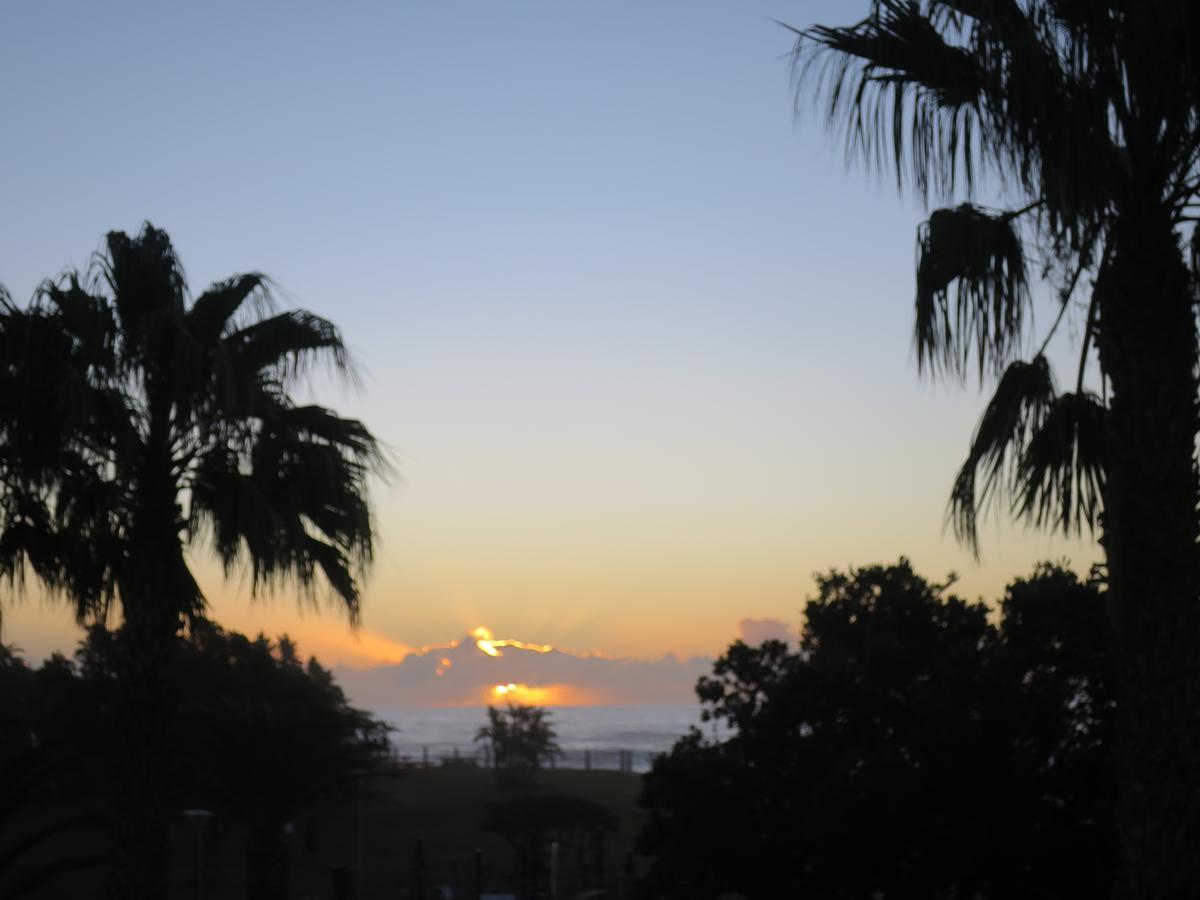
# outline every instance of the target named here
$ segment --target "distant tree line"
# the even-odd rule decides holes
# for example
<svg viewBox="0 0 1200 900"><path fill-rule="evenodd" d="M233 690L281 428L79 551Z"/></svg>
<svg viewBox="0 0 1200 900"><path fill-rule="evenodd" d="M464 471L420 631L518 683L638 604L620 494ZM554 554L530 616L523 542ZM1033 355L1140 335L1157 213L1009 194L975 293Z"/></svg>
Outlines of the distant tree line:
<svg viewBox="0 0 1200 900"><path fill-rule="evenodd" d="M171 656L171 668L164 673L178 702L167 739L169 766L166 805L177 812L188 809L210 811L236 825L245 838L246 896L271 899L286 897L289 874L287 827L303 824L324 805L351 795L388 754L388 725L351 706L331 675L314 657L304 662L287 636L273 642L260 634L255 640L198 618ZM114 711L122 701L119 685L120 635L96 626L89 631L73 660L57 654L33 668L11 648L0 647L0 764L37 755L52 757L53 766L31 796L31 802L64 802L106 818L119 807L117 794L123 785L117 758L126 748Z"/></svg>
<svg viewBox="0 0 1200 900"><path fill-rule="evenodd" d="M645 886L647 897L711 898L727 892L751 898L1092 898L1106 895L1116 875L1117 845L1113 768L1114 664L1106 626L1106 595L1095 582L1048 563L1010 585L997 609L966 601L921 577L905 559L894 565L828 573L807 608L797 648L774 640L755 647L735 642L696 687L707 718L725 721L733 736L717 744L695 729L656 762L645 780L641 803L649 814L640 849L654 858Z"/></svg>

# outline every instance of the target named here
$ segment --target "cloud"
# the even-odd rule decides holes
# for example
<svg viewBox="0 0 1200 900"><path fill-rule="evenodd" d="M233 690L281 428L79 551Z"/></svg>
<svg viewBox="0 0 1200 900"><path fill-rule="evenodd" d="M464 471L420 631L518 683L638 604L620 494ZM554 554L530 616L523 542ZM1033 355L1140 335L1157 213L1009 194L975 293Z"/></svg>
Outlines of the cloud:
<svg viewBox="0 0 1200 900"><path fill-rule="evenodd" d="M494 639L482 630L449 643L412 652L399 663L362 669L340 664L333 669L338 681L354 704L369 708L474 705L502 702L509 699L542 705L602 705L675 704L695 702L694 686L699 677L711 671L712 660L704 656L682 660L671 654L656 660L637 660L576 653L547 646Z"/></svg>
<svg viewBox="0 0 1200 900"><path fill-rule="evenodd" d="M757 646L768 640L776 640L791 644L796 643L796 630L789 624L780 620L772 618L755 619L750 617L742 620L738 623L739 631L739 638L745 643L752 646Z"/></svg>

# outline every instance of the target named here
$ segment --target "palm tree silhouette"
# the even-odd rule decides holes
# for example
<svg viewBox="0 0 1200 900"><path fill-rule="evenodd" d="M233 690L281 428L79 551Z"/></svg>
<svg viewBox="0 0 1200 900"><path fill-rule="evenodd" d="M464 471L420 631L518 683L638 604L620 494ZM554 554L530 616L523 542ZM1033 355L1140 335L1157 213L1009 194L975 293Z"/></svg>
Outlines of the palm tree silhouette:
<svg viewBox="0 0 1200 900"><path fill-rule="evenodd" d="M88 270L44 283L24 310L0 297L0 576L19 586L28 570L49 590L71 601L80 622L103 622L120 609L126 749L119 863L125 897L155 898L163 896L167 813L165 738L173 694L165 674L178 632L205 610L205 600L190 570L184 551L207 541L228 572L245 565L256 592L289 583L312 601L324 582L332 599L358 623L361 575L371 560L374 539L367 475L384 468L378 443L366 426L319 406L296 404L291 392L319 362L349 374L344 341L332 323L305 311L275 312L264 276L244 273L214 285L190 302L182 266L166 233L147 223L136 237L110 231Z"/></svg>
<svg viewBox="0 0 1200 900"><path fill-rule="evenodd" d="M800 29L795 52L798 98L815 95L852 156L894 170L898 184L951 204L932 213L919 232L915 340L919 369L964 379L972 367L997 383L953 487L948 516L960 538L977 550L976 517L989 502L1007 494L1014 512L1031 523L1074 531L1101 525L1122 670L1120 741L1125 894L1140 897L1183 896L1200 883L1198 796L1200 792L1200 688L1194 649L1200 636L1200 570L1196 549L1200 495L1195 458L1198 347L1194 304L1200 244L1193 222L1200 180L1200 57L1195 53L1200 7L1186 0L1113 0L1091 3L1059 0L873 0L867 17L855 26ZM1044 351L1078 294L1085 295L1079 361L1070 392L1058 393ZM1060 315L1043 339L1028 344L1029 268L1039 260L1059 291ZM990 210L970 201L982 186L1001 191L1013 208ZM1098 360L1099 396L1084 377Z"/></svg>
<svg viewBox="0 0 1200 900"><path fill-rule="evenodd" d="M488 706L488 725L478 728L475 738L476 742L485 742L490 746L495 768L505 770L537 771L544 764L550 764L562 754L557 739L557 734L550 721L550 713L546 708L509 703L504 709Z"/></svg>

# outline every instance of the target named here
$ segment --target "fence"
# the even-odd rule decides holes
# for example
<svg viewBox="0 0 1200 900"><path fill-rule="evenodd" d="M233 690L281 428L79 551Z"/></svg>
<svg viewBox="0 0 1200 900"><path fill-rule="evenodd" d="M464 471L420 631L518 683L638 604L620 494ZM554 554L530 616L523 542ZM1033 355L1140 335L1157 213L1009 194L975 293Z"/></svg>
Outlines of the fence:
<svg viewBox="0 0 1200 900"><path fill-rule="evenodd" d="M644 773L649 771L654 760L660 753L652 751L611 748L567 748L551 760L548 767L578 770L615 771L625 773ZM393 755L394 762L402 766L415 767L453 766L491 768L493 764L491 749L486 745L465 751L457 747L437 746L416 748L408 746L397 748Z"/></svg>

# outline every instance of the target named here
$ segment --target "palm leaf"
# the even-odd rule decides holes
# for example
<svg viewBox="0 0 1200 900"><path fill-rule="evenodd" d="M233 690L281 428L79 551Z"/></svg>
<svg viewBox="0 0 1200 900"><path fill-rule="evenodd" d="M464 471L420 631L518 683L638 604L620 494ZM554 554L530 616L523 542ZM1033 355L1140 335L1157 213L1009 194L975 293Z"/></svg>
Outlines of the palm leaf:
<svg viewBox="0 0 1200 900"><path fill-rule="evenodd" d="M71 273L60 283L44 282L35 295L34 305L48 304L57 314L56 322L75 343L80 357L89 364L107 368L112 362L111 354L116 341L116 323L111 309L106 301L87 292L82 286L77 274Z"/></svg>
<svg viewBox="0 0 1200 900"><path fill-rule="evenodd" d="M360 461L383 465L383 460L379 446L374 436L361 421L342 417L327 408L316 405L309 405L290 407L277 405L264 418L303 439L314 440L327 443L347 452Z"/></svg>
<svg viewBox="0 0 1200 900"><path fill-rule="evenodd" d="M270 309L270 296L266 277L260 273L244 273L213 285L196 299L187 315L189 328L202 345L208 346L224 333L237 313L250 298L258 298L260 310Z"/></svg>
<svg viewBox="0 0 1200 900"><path fill-rule="evenodd" d="M95 257L93 281L106 284L114 300L114 305L127 346L124 352L126 359L132 362L145 352L153 338L152 332L161 328L164 318L183 315L186 282L182 266L166 232L146 222L138 235L132 238L120 231L109 232L105 239L106 255Z"/></svg>
<svg viewBox="0 0 1200 900"><path fill-rule="evenodd" d="M328 355L339 370L348 370L348 356L339 331L330 321L307 312L298 310L279 314L260 321L230 334L223 340L237 361L238 370L245 375L270 370L285 378L302 373L307 362L316 355Z"/></svg>
<svg viewBox="0 0 1200 900"><path fill-rule="evenodd" d="M214 547L228 571L244 562L249 568L254 588L288 582L295 584L304 596L312 598L319 574L339 598L354 622L358 616L359 591L352 571L362 571L372 558L374 533L370 508L365 498L367 467L346 456L336 445L308 440L293 433L268 432L261 435L247 461L221 447L201 460L192 494L192 531L211 527Z"/></svg>
<svg viewBox="0 0 1200 900"><path fill-rule="evenodd" d="M845 127L847 152L850 157L860 156L872 167L883 168L889 155L899 185L909 177L923 196L934 188L948 195L958 179L960 163L967 186L972 183L981 125L977 107L986 83L985 74L970 51L946 42L935 21L912 0L878 0L866 19L850 27L815 26L806 30L793 29L798 38L793 55L797 97L812 79L817 97L823 95L828 125Z"/></svg>
<svg viewBox="0 0 1200 900"><path fill-rule="evenodd" d="M1029 299L1023 246L1010 215L992 215L968 203L953 209L936 210L919 230L914 340L919 370L944 371L961 377L973 352L977 358L981 378L986 368L998 369L1006 364L1019 343Z"/></svg>
<svg viewBox="0 0 1200 900"><path fill-rule="evenodd" d="M953 526L956 536L978 554L977 518L979 513L997 493L1007 488L1016 477L1016 470L1026 444L1032 435L1038 432L1054 404L1055 390L1050 365L1042 355L1029 362L1014 362L1004 372L986 409L975 429L968 455L955 480L948 507L947 517Z"/></svg>
<svg viewBox="0 0 1200 900"><path fill-rule="evenodd" d="M1016 477L1017 510L1033 524L1057 528L1066 533L1079 533L1085 524L1092 531L1101 508L1105 477L1105 424L1107 411L1100 398L1089 392L1064 394L1057 398L1023 452Z"/></svg>

